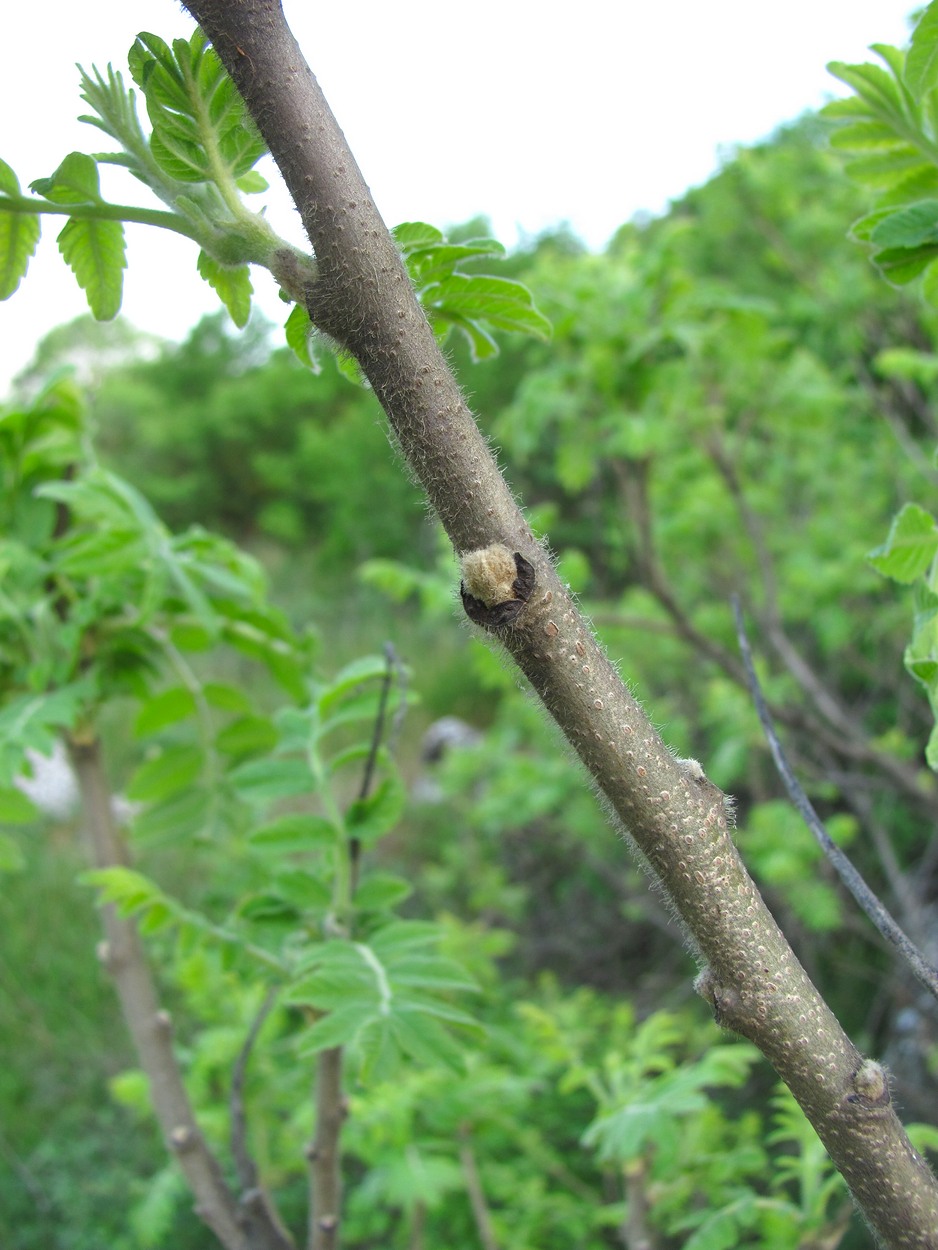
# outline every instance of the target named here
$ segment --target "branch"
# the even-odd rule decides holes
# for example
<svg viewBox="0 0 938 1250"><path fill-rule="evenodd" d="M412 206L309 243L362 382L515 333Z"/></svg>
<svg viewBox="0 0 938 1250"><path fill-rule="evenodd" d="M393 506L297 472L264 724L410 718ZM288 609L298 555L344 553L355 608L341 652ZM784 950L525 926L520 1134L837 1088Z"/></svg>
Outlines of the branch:
<svg viewBox="0 0 938 1250"><path fill-rule="evenodd" d="M338 1250L342 1191L339 1140L346 1112L342 1091L342 1047L336 1047L319 1052L317 1057L316 1086L315 1136L308 1153L310 1167L311 1207L309 1217L308 1250Z"/></svg>
<svg viewBox="0 0 938 1250"><path fill-rule="evenodd" d="M100 949L101 960L114 981L123 1014L148 1083L151 1100L169 1152L177 1159L196 1201L196 1212L228 1250L252 1250L240 1222L237 1202L225 1183L220 1167L198 1128L171 1044L172 1024L168 1013L160 1008L153 979L134 922L119 917L111 905L102 908L106 938ZM69 751L79 784L92 860L97 868L126 865L129 857L113 816L110 792L104 773L98 739L69 741Z"/></svg>
<svg viewBox="0 0 938 1250"><path fill-rule="evenodd" d="M774 565L759 519L750 506L732 460L715 435L708 443L708 451L736 506L745 531L752 545L761 574L765 601L763 624L768 638L782 663L812 702L817 714L813 728L814 735L823 734L840 755L875 767L933 820L935 814L935 796L922 782L919 771L876 747L864 732L862 727L834 691L830 690L796 649L784 629L779 608ZM744 677L742 683L748 687L749 683ZM830 736L828 726L836 732Z"/></svg>
<svg viewBox="0 0 938 1250"><path fill-rule="evenodd" d="M72 218L148 225L172 231L201 244L201 234L178 214L166 211L111 203L103 201L85 204L57 204L43 199L19 195L0 195L0 212L25 216L62 215Z"/></svg>
<svg viewBox="0 0 938 1250"><path fill-rule="evenodd" d="M845 854L831 839L788 763L775 730L755 672L749 640L746 634L740 606L737 599L733 605L740 648L746 668L752 697L778 772L794 805L843 883L883 937L896 947L909 964L918 981L938 1000L938 974L902 930Z"/></svg>
<svg viewBox="0 0 938 1250"><path fill-rule="evenodd" d="M249 1231L267 1229L271 1250L294 1250L293 1240L284 1228L268 1191L260 1184L256 1165L247 1148L247 1129L244 1102L244 1085L248 1063L261 1029L276 1001L276 989L272 986L267 992L251 1024L233 1070L229 1104L231 1127L231 1152L241 1190L240 1199L241 1219Z"/></svg>
<svg viewBox="0 0 938 1250"><path fill-rule="evenodd" d="M660 1239L649 1223L652 1208L649 1199L647 1182L648 1162L640 1155L625 1165L624 1169L627 1215L620 1229L620 1234L625 1250L660 1250Z"/></svg>
<svg viewBox="0 0 938 1250"><path fill-rule="evenodd" d="M355 357L385 409L401 449L460 556L500 545L529 568L520 608L509 590L493 608L492 634L512 655L569 741L673 905L704 968L696 982L721 1022L757 1044L795 1094L876 1232L887 1245L938 1250L938 1183L910 1144L893 1109L882 1069L859 1055L802 969L743 866L729 831L723 794L700 773L675 759L622 682L522 515L454 380L347 144L275 0L189 0L186 6L203 27L246 101L286 181L316 254L320 277L309 287L307 305L313 322ZM508 620L496 616L504 605L513 608Z"/></svg>
<svg viewBox="0 0 938 1250"><path fill-rule="evenodd" d="M395 673L399 668L396 653L392 643L386 642L384 647L386 663L386 668L381 687L378 708L367 758L358 795L360 801L366 799L371 791L378 754L383 736L389 696ZM350 893L353 897L357 888L360 865L361 847L360 839L353 837L349 843Z"/></svg>
<svg viewBox="0 0 938 1250"><path fill-rule="evenodd" d="M459 1131L459 1156L479 1240L484 1250L499 1250L499 1244L494 1229L485 1193L471 1141L471 1132L468 1125L461 1125Z"/></svg>

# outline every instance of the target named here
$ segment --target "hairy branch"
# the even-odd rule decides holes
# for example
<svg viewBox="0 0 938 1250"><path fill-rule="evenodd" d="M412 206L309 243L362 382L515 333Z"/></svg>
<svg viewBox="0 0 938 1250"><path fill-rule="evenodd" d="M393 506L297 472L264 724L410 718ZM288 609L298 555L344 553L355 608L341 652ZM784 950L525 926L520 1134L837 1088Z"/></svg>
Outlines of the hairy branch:
<svg viewBox="0 0 938 1250"><path fill-rule="evenodd" d="M307 304L313 322L355 356L388 415L397 440L460 556L500 544L532 568L523 606L491 631L511 654L570 742L645 862L663 885L704 967L696 983L722 1023L755 1042L796 1095L871 1224L886 1245L938 1250L938 1183L910 1144L893 1109L882 1068L859 1055L802 969L741 863L728 827L724 797L707 779L674 758L622 682L527 524L472 417L418 304L399 257L346 142L275 0L189 0L187 7L204 28L254 116L293 196L316 254L320 278L309 288ZM329 1218L336 1205L320 1205L318 1218ZM319 1239L316 1250L335 1244Z"/></svg>

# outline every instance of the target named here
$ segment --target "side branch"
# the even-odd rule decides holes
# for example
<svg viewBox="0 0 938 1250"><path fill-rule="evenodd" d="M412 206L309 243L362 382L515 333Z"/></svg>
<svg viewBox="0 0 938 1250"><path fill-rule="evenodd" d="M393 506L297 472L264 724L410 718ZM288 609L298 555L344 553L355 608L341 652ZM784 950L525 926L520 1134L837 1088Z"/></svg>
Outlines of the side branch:
<svg viewBox="0 0 938 1250"><path fill-rule="evenodd" d="M906 960L916 978L933 997L938 999L938 971L930 964L901 928L845 854L832 840L789 764L775 730L755 669L748 637L745 630L740 604L737 599L733 604L738 637L752 697L776 767L791 801L843 883L883 937L897 948Z"/></svg>
<svg viewBox="0 0 938 1250"><path fill-rule="evenodd" d="M722 1022L756 1043L792 1090L848 1183L870 1224L887 1246L938 1250L938 1184L910 1144L892 1107L881 1069L862 1060L807 977L743 867L728 828L724 797L704 776L676 761L624 685L517 507L442 355L348 146L275 0L189 0L187 7L211 39L259 126L299 210L319 263L319 278L307 292L311 319L357 357L387 414L401 448L460 555L500 545L522 557L534 571L523 609L512 609L508 623L489 626L498 641L512 654L667 892L705 966L697 985Z"/></svg>
<svg viewBox="0 0 938 1250"><path fill-rule="evenodd" d="M225 1183L221 1169L199 1129L172 1048L172 1026L169 1014L161 1009L147 960L134 922L121 918L110 904L102 909L106 937L100 948L100 960L114 981L122 1012L148 1083L153 1107L169 1151L177 1160L195 1197L197 1213L228 1250L251 1250L239 1221L237 1201ZM100 741L70 741L69 751L78 781L91 858L98 869L128 864L128 856L112 811L111 796L102 765Z"/></svg>

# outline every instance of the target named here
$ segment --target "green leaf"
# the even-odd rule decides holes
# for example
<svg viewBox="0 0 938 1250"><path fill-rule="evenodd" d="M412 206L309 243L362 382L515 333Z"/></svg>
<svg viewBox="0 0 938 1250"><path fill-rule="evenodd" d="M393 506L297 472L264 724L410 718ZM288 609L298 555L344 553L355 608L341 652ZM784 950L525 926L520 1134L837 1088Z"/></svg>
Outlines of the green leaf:
<svg viewBox="0 0 938 1250"><path fill-rule="evenodd" d="M391 991L386 969L366 945L345 940L333 940L319 945L311 953L304 965L304 972L285 997L287 1002L309 1004L321 1009L338 1008L352 1003L367 1004L373 1013L386 1013L390 1006ZM314 965L311 971L306 970L306 964Z"/></svg>
<svg viewBox="0 0 938 1250"><path fill-rule="evenodd" d="M200 774L204 761L203 753L197 747L180 746L167 749L141 765L133 775L127 787L127 797L135 802L153 802L162 801L189 787Z"/></svg>
<svg viewBox="0 0 938 1250"><path fill-rule="evenodd" d="M82 679L47 694L24 694L13 698L0 709L0 785L8 787L23 769L26 749L33 749L44 755L52 755L63 730L72 729L86 712L91 693L90 681Z"/></svg>
<svg viewBox="0 0 938 1250"><path fill-rule="evenodd" d="M300 304L295 303L285 323L285 337L288 345L302 364L308 368L318 371L316 361L311 350L311 341L313 329L307 310Z"/></svg>
<svg viewBox="0 0 938 1250"><path fill-rule="evenodd" d="M123 225L117 221L70 218L57 239L60 251L86 295L92 313L97 320L109 320L117 314L121 306L123 273L126 263Z"/></svg>
<svg viewBox="0 0 938 1250"><path fill-rule="evenodd" d="M933 1125L925 1123L909 1123L904 1126L914 1147L920 1152L929 1151L938 1153L938 1129Z"/></svg>
<svg viewBox="0 0 938 1250"><path fill-rule="evenodd" d="M872 120L845 124L834 130L830 138L830 143L833 148L849 152L860 153L865 152L872 153L904 148L904 141L898 136L893 128L883 122Z"/></svg>
<svg viewBox="0 0 938 1250"><path fill-rule="evenodd" d="M273 750L278 740L278 734L269 718L252 715L247 715L237 719L220 731L216 737L216 745L219 750L231 756L242 757L261 754Z"/></svg>
<svg viewBox="0 0 938 1250"><path fill-rule="evenodd" d="M320 694L318 703L320 715L324 718L347 694L363 684L386 676L389 664L384 656L370 655L356 659L344 667Z"/></svg>
<svg viewBox="0 0 938 1250"><path fill-rule="evenodd" d="M463 1054L439 1022L477 1029L477 1021L442 998L430 997L424 990L444 986L448 990L472 990L476 988L457 965L433 955L415 955L412 939L439 941L440 931L434 926L414 926L407 922L395 922L378 932L370 945L343 940L326 941L302 957L298 980L285 996L288 1002L311 1005L331 1013L311 1031L312 1049L339 1044L355 1044L364 1077L378 1068L390 1070L402 1054L422 1062L461 1067ZM333 1026L326 1023L337 1016Z"/></svg>
<svg viewBox="0 0 938 1250"><path fill-rule="evenodd" d="M932 305L938 307L938 264L934 259L924 270L921 289L923 297ZM922 364L922 373L926 371L927 365Z"/></svg>
<svg viewBox="0 0 938 1250"><path fill-rule="evenodd" d="M398 920L382 927L371 939L371 947L383 960L392 961L400 957L403 953L439 943L441 935L440 926L428 921Z"/></svg>
<svg viewBox="0 0 938 1250"><path fill-rule="evenodd" d="M250 802L264 804L276 799L314 793L316 786L307 763L299 759L263 759L244 764L232 771L231 779L241 797Z"/></svg>
<svg viewBox="0 0 938 1250"><path fill-rule="evenodd" d="M127 917L144 908L164 901L164 897L158 886L143 874L122 865L84 872L79 879L97 889L99 904L109 903L114 905L122 916Z"/></svg>
<svg viewBox="0 0 938 1250"><path fill-rule="evenodd" d="M877 115L892 118L902 118L902 104L897 83L892 75L881 67L871 63L851 64L835 61L829 63L827 67L830 73L853 88L856 93Z"/></svg>
<svg viewBox="0 0 938 1250"><path fill-rule="evenodd" d="M247 838L252 849L279 857L290 854L308 852L319 847L336 845L341 833L327 818L312 814L294 814L282 817L253 831Z"/></svg>
<svg viewBox="0 0 938 1250"><path fill-rule="evenodd" d="M531 334L545 339L551 332L550 323L534 306L530 291L521 283L511 279L458 271L462 263L486 257L501 257L505 250L496 240L485 238L450 244L436 228L420 222L401 224L392 232L405 260L409 274L438 338L444 341L451 329L458 329L467 337L474 360L479 360L496 355L499 349L489 328Z"/></svg>
<svg viewBox="0 0 938 1250"><path fill-rule="evenodd" d="M143 705L135 721L134 732L139 737L155 733L194 714L196 707L196 700L192 691L184 687L175 687L148 699Z"/></svg>
<svg viewBox="0 0 938 1250"><path fill-rule="evenodd" d="M360 911L378 911L391 909L412 894L412 886L408 881L390 874L376 873L363 878L354 895L354 904Z"/></svg>
<svg viewBox="0 0 938 1250"><path fill-rule="evenodd" d="M292 868L277 872L275 880L275 892L296 908L302 913L307 912L322 913L332 905L332 891L329 885L313 872Z"/></svg>
<svg viewBox="0 0 938 1250"><path fill-rule="evenodd" d="M449 958L427 953L412 952L408 954L399 954L389 961L394 985L411 990L445 992L477 992L479 987L468 975L462 965ZM454 1009L441 1003L434 1007L429 1005L425 996L419 1000L432 1015L442 1010L446 1019L458 1019L463 1023L474 1023L459 1011L455 1016L451 1014ZM372 949L378 953L384 950L372 940Z"/></svg>
<svg viewBox="0 0 938 1250"><path fill-rule="evenodd" d="M34 213L13 212L0 214L0 300L6 300L15 292L27 270L29 262L35 252L41 233L40 216ZM10 166L0 159L0 193L11 196L18 196L20 192L19 182Z"/></svg>
<svg viewBox="0 0 938 1250"><path fill-rule="evenodd" d="M934 0L928 6L918 21L913 32L909 49L906 55L904 69L904 81L916 100L920 101L931 90L938 85L938 4Z"/></svg>
<svg viewBox="0 0 938 1250"><path fill-rule="evenodd" d="M18 196L20 193L20 186L19 181L11 166L0 158L0 195L11 196Z"/></svg>
<svg viewBox="0 0 938 1250"><path fill-rule="evenodd" d="M418 1010L404 1010L391 1015L388 1024L395 1041L403 1052L420 1063L429 1066L442 1066L458 1071L465 1067L464 1051L435 1020Z"/></svg>
<svg viewBox="0 0 938 1250"><path fill-rule="evenodd" d="M243 328L249 319L251 310L251 299L253 292L248 265L230 266L222 265L211 257L203 250L199 255L197 265L199 274L216 292L238 328Z"/></svg>
<svg viewBox="0 0 938 1250"><path fill-rule="evenodd" d="M187 184L217 179L219 164L235 183L243 181L266 149L258 131L214 50L208 44L202 31L197 29L190 40L176 39L171 48L157 36L144 32L139 35L129 55L130 72L145 96L152 129L149 152L168 178ZM245 185L247 190L259 190L260 176L255 174Z"/></svg>
<svg viewBox="0 0 938 1250"><path fill-rule="evenodd" d="M407 255L418 248L442 243L444 239L442 232L428 223L420 222L406 222L395 226L391 231L392 235L403 253Z"/></svg>
<svg viewBox="0 0 938 1250"><path fill-rule="evenodd" d="M237 178L236 183L238 190L245 194L256 194L261 193L269 189L269 183L257 170L252 170L247 173Z"/></svg>
<svg viewBox="0 0 938 1250"><path fill-rule="evenodd" d="M23 792L15 787L0 788L0 824L11 824L15 825L35 823L40 817L40 813L31 801Z"/></svg>
<svg viewBox="0 0 938 1250"><path fill-rule="evenodd" d="M26 865L26 859L18 843L8 835L0 833L0 873L12 873L22 871ZM4 820L2 814L0 814L0 821Z"/></svg>
<svg viewBox="0 0 938 1250"><path fill-rule="evenodd" d="M885 250L874 254L872 260L892 284L904 285L914 280L938 257L938 243L916 249L898 248Z"/></svg>
<svg viewBox="0 0 938 1250"><path fill-rule="evenodd" d="M218 683L206 682L202 688L202 693L207 702L212 706L223 711L235 713L248 713L252 710L250 701L241 690L235 687Z"/></svg>
<svg viewBox="0 0 938 1250"><path fill-rule="evenodd" d="M356 1004L334 1009L321 1019L308 1030L302 1034L299 1051L300 1056L305 1056L338 1046L348 1045L374 1017L371 1007L361 1004Z"/></svg>
<svg viewBox="0 0 938 1250"><path fill-rule="evenodd" d="M868 554L868 561L883 575L904 584L912 583L925 574L930 566L938 548L938 530L933 516L918 505L909 503L904 506L894 519L885 543Z"/></svg>
<svg viewBox="0 0 938 1250"><path fill-rule="evenodd" d="M365 845L372 843L395 827L402 815L405 805L405 793L402 783L396 775L385 777L368 798L352 801L346 814L346 827L349 835L357 838Z"/></svg>
<svg viewBox="0 0 938 1250"><path fill-rule="evenodd" d="M101 202L98 169L94 158L82 153L72 152L64 159L51 177L36 180L30 184L31 190L56 204L69 205Z"/></svg>
<svg viewBox="0 0 938 1250"><path fill-rule="evenodd" d="M186 844L196 835L204 831L211 813L212 797L207 787L199 786L181 790L164 801L147 806L145 810L133 817L132 828L135 841L149 845L176 844Z"/></svg>
<svg viewBox="0 0 938 1250"><path fill-rule="evenodd" d="M491 355L497 348L482 324L510 332L522 332L544 339L550 336L551 324L534 306L530 291L521 283L510 279L480 275L470 275L454 272L426 289L421 298L434 321L443 324L450 323L464 332L469 339L475 358Z"/></svg>
<svg viewBox="0 0 938 1250"><path fill-rule="evenodd" d="M930 199L912 204L890 214L878 222L870 233L870 240L875 246L885 248L914 248L926 244L938 244L938 200Z"/></svg>

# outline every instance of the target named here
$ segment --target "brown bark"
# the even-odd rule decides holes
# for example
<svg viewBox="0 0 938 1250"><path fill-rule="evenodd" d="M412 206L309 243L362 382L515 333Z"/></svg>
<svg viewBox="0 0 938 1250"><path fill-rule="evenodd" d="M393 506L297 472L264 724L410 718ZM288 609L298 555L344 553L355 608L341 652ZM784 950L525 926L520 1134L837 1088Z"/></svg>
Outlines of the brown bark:
<svg viewBox="0 0 938 1250"><path fill-rule="evenodd" d="M219 1166L199 1130L172 1049L170 1016L162 1010L135 924L119 916L110 904L102 909L106 938L99 951L102 963L114 981L123 1014L148 1083L151 1100L168 1149L180 1165L195 1198L197 1213L229 1250L248 1250L249 1243L238 1221L237 1202L226 1185ZM70 753L78 780L91 858L98 869L128 864L126 849L112 812L111 797L102 766L99 740L71 742Z"/></svg>
<svg viewBox="0 0 938 1250"><path fill-rule="evenodd" d="M355 355L384 407L398 442L460 555L499 542L534 565L535 585L526 609L498 634L582 760L609 808L665 889L704 968L696 983L720 1022L757 1044L801 1103L876 1233L888 1247L938 1248L938 1184L903 1132L879 1066L863 1061L805 974L744 868L729 831L723 794L674 758L626 688L529 529L443 358L364 181L276 0L189 0L186 7L202 25L241 91L285 178L316 253L320 277L307 293L312 321Z"/></svg>
<svg viewBox="0 0 938 1250"><path fill-rule="evenodd" d="M317 1058L315 1101L315 1136L308 1153L310 1162L310 1190L311 1198L308 1241L309 1250L335 1250L339 1246L342 1192L339 1144L345 1108L342 1090L342 1047L321 1051Z"/></svg>
<svg viewBox="0 0 938 1250"><path fill-rule="evenodd" d="M196 1213L228 1250L291 1250L292 1245L261 1188L255 1185L238 1199L227 1185L219 1164L200 1131L172 1048L172 1023L169 1014L161 1008L147 959L134 922L119 916L112 905L102 908L105 939L100 948L101 962L114 981L121 1009L148 1084L151 1102L170 1154L174 1156L183 1172L196 1203ZM103 767L100 742L95 738L70 741L69 751L79 784L90 857L97 869L129 864L126 846L113 814L112 798Z"/></svg>

